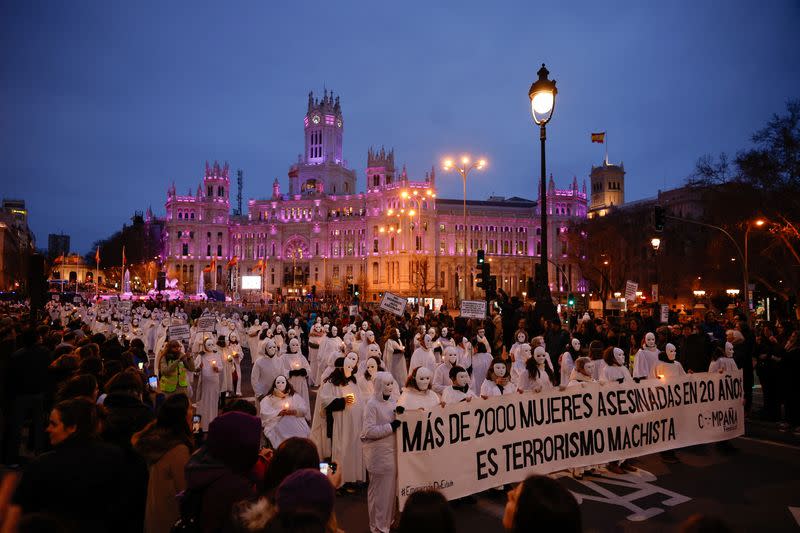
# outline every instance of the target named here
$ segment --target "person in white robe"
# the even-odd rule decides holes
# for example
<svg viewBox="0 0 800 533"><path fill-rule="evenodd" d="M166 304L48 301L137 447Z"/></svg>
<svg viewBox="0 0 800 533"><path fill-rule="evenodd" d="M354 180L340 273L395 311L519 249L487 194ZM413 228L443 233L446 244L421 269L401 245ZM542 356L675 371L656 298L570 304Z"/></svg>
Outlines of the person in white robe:
<svg viewBox="0 0 800 533"><path fill-rule="evenodd" d="M726 342L724 348L724 352L717 347L712 354L712 360L709 366L709 373L732 374L738 370L738 367L734 358L734 345L730 342Z"/></svg>
<svg viewBox="0 0 800 533"><path fill-rule="evenodd" d="M525 344L529 344L527 332L523 329L519 329L516 333L516 341L511 347L509 351L512 360L516 360L518 350L521 346Z"/></svg>
<svg viewBox="0 0 800 533"><path fill-rule="evenodd" d="M408 369L405 357L405 347L401 344L399 330L393 328L390 330L384 346L383 359L385 368L393 375L398 383L405 382L408 376Z"/></svg>
<svg viewBox="0 0 800 533"><path fill-rule="evenodd" d="M486 352L486 346L483 344L478 344L471 358L470 365L467 369L471 376L470 383L470 388L476 396L480 395L481 388L491 365L493 360L491 354Z"/></svg>
<svg viewBox="0 0 800 533"><path fill-rule="evenodd" d="M300 396L304 401L306 405L310 405L308 378L310 367L309 363L300 351L300 339L294 338L289 341L287 352L279 358L283 361L283 370L289 381L295 394ZM310 422L311 416L310 411L305 414Z"/></svg>
<svg viewBox="0 0 800 533"><path fill-rule="evenodd" d="M517 347L511 368L511 380L519 386L520 375L526 370L526 366L532 355L532 349L530 344L525 343Z"/></svg>
<svg viewBox="0 0 800 533"><path fill-rule="evenodd" d="M363 412L366 401L361 396L354 371L355 365L343 357L338 357L334 364L334 370L320 388L317 399L311 431L311 439L316 445L321 457L336 462L344 484L364 481L366 477L360 436L363 424Z"/></svg>
<svg viewBox="0 0 800 533"><path fill-rule="evenodd" d="M402 392L398 401L398 408L405 410L424 410L429 409L441 403L440 397L431 388L433 373L426 367L420 367L413 370L406 381L406 385Z"/></svg>
<svg viewBox="0 0 800 533"><path fill-rule="evenodd" d="M450 369L449 376L451 380L451 384L443 389L441 396L442 403L449 404L463 402L468 402L477 397L470 387L470 377L468 372L463 367L455 366Z"/></svg>
<svg viewBox="0 0 800 533"><path fill-rule="evenodd" d="M458 354L455 347L448 347L443 356L443 361L435 369L431 387L436 393L441 395L444 389L452 384L452 380L450 377L450 370L453 368L458 366Z"/></svg>
<svg viewBox="0 0 800 533"><path fill-rule="evenodd" d="M285 375L279 375L274 381L267 394L260 402L259 414L261 419L264 434L274 449L278 448L282 442L289 438L294 437L308 438L310 434L310 429L307 422L308 412L308 405L302 397L296 393Z"/></svg>
<svg viewBox="0 0 800 533"><path fill-rule="evenodd" d="M573 370L575 365L575 360L582 356L580 339L573 337L566 351L563 352L559 358L560 374L560 385L564 387L568 385Z"/></svg>
<svg viewBox="0 0 800 533"><path fill-rule="evenodd" d="M322 340L324 339L324 334L321 321L318 321L312 326L308 336L308 350L309 354L308 361L310 366L309 375L309 380L313 386L319 386L319 375L321 374L319 356L320 349Z"/></svg>
<svg viewBox="0 0 800 533"><path fill-rule="evenodd" d="M555 378L554 374L546 362L549 358L549 354L545 350L544 346L539 346L534 350L533 357L528 360L526 367L520 374L517 383L517 387L520 392L526 392L530 391L535 393L548 392L554 389L553 382ZM520 349L517 354L521 354L524 348Z"/></svg>
<svg viewBox="0 0 800 533"><path fill-rule="evenodd" d="M380 347L377 343L373 342L368 345L367 344L365 353L366 357L364 360L361 360L361 356L359 356L360 361L359 364L359 371L363 372L366 366L367 361L373 357L377 357L380 362L379 366L384 369L383 362L381 356L381 351Z"/></svg>
<svg viewBox="0 0 800 533"><path fill-rule="evenodd" d="M387 372L378 372L374 378L374 392L367 402L364 412L361 439L363 446L364 463L369 474L368 501L369 528L371 533L389 533L396 504L396 484L397 470L395 456L395 440L394 433L402 424L396 417L395 411L397 404L398 387L392 375Z"/></svg>
<svg viewBox="0 0 800 533"><path fill-rule="evenodd" d="M241 364L243 354L242 347L239 342L239 335L234 331L229 334L227 345L223 352L225 359L226 372L225 377L225 390L229 390L236 396L241 396L241 383L242 379Z"/></svg>
<svg viewBox="0 0 800 533"><path fill-rule="evenodd" d="M375 377L377 373L385 371L381 365L382 363L379 355L368 358L363 369L357 372L357 380L363 397L368 398L372 396L374 392Z"/></svg>
<svg viewBox="0 0 800 533"><path fill-rule="evenodd" d="M207 433L209 425L218 415L219 398L221 390L221 374L223 366L221 355L213 339L208 337L204 342L202 352L198 354L195 364L200 373L198 396L196 411L201 417L201 428Z"/></svg>
<svg viewBox="0 0 800 533"><path fill-rule="evenodd" d="M284 372L283 362L278 352L276 344L271 339L267 339L263 345L264 353L258 358L251 371L251 385L257 400L260 401L265 396L276 377Z"/></svg>
<svg viewBox="0 0 800 533"><path fill-rule="evenodd" d="M345 355L344 350L345 348L343 340L338 335L338 327L332 326L320 349L320 382L324 383L328 376L333 372L336 360Z"/></svg>
<svg viewBox="0 0 800 533"><path fill-rule="evenodd" d="M413 369L422 366L426 367L433 372L435 372L436 366L436 360L430 346L432 343L432 339L426 334L420 339L418 347L414 351L411 357L409 367L413 372Z"/></svg>
<svg viewBox="0 0 800 533"><path fill-rule="evenodd" d="M480 389L480 396L485 399L495 396L513 394L517 392L516 386L510 379L510 361L495 356Z"/></svg>
<svg viewBox="0 0 800 533"><path fill-rule="evenodd" d="M656 345L656 338L653 332L649 332L645 334L643 346L635 353L633 372L632 374L635 379L656 379L655 367L658 361L658 355L659 351Z"/></svg>
<svg viewBox="0 0 800 533"><path fill-rule="evenodd" d="M686 373L680 362L676 360L677 351L675 346L671 343L667 343L665 347L665 351L660 353L658 357L659 360L655 367L656 376L660 379L668 382L672 379L685 376Z"/></svg>

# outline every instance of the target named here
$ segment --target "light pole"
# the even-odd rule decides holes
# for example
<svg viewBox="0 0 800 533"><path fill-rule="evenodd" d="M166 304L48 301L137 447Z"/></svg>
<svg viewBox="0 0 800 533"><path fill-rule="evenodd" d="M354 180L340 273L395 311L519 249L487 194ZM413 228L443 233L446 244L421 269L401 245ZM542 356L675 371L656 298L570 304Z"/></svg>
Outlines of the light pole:
<svg viewBox="0 0 800 533"><path fill-rule="evenodd" d="M657 289L657 293L654 299L655 303L658 304L660 298L659 275L658 254L661 243L661 239L657 237L653 237L650 241L650 243L654 251L655 259L655 285Z"/></svg>
<svg viewBox="0 0 800 533"><path fill-rule="evenodd" d="M467 287L467 245L468 239L466 205L466 183L467 177L472 170L476 169L481 170L485 167L487 163L485 159L480 159L472 163L470 157L465 155L460 160L461 166L456 165L453 160L447 158L444 162L443 167L445 171L455 170L462 177L463 193L463 221L464 233L463 250L464 270L462 275L464 284L463 300L468 298Z"/></svg>
<svg viewBox="0 0 800 533"><path fill-rule="evenodd" d="M557 93L556 82L548 79L549 72L543 63L537 74L538 78L531 86L529 92L529 98L531 102L531 111L534 122L540 126L541 165L540 184L541 250L541 258L535 278L536 286L536 300L534 308L534 320L538 322L538 318L542 317L553 320L557 319L556 310L552 300L549 285L547 260L549 256L548 251L548 235L546 193L546 161L545 154L546 132L546 125L552 117L555 104L555 97Z"/></svg>
<svg viewBox="0 0 800 533"><path fill-rule="evenodd" d="M753 226L760 228L764 226L766 222L764 219L759 218L754 221L749 221L746 223L746 227L744 239L744 263L743 267L744 269L745 283L743 299L742 299L746 314L749 320L749 254L748 256L749 248L749 233Z"/></svg>

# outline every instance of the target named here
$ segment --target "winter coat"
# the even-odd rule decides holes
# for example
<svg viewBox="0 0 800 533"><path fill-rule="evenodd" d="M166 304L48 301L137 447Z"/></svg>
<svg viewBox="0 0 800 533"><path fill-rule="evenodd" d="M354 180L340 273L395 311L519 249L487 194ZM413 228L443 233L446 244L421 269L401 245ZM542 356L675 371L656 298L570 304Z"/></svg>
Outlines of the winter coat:
<svg viewBox="0 0 800 533"><path fill-rule="evenodd" d="M144 533L168 533L179 517L179 508L176 496L186 488L185 468L189 460L191 443L187 437L176 435L171 432L150 425L132 438L134 450L142 456L148 465L149 476L144 527Z"/></svg>

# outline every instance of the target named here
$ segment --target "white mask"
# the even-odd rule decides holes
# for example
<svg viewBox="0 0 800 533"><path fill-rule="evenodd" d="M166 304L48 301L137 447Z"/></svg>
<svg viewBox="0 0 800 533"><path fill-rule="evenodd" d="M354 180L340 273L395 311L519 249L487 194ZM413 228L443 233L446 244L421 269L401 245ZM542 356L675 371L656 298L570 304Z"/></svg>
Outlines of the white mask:
<svg viewBox="0 0 800 533"><path fill-rule="evenodd" d="M234 333L232 333L229 337L229 339L231 343L235 343L238 342L238 336Z"/></svg>
<svg viewBox="0 0 800 533"><path fill-rule="evenodd" d="M616 362L620 365L624 365L624 352L622 349L614 347L613 351L613 355Z"/></svg>
<svg viewBox="0 0 800 533"><path fill-rule="evenodd" d="M457 386L462 387L463 387L469 384L469 374L465 371L461 372L458 372L456 376L456 382Z"/></svg>
<svg viewBox="0 0 800 533"><path fill-rule="evenodd" d="M353 359L346 358L344 362L343 369L345 376L345 377L349 378L353 374L353 370L355 367L355 363L351 360Z"/></svg>
<svg viewBox="0 0 800 533"><path fill-rule="evenodd" d="M300 343L298 339L294 338L292 338L289 343L289 352L292 354L298 353L300 348Z"/></svg>
<svg viewBox="0 0 800 533"><path fill-rule="evenodd" d="M526 343L520 346L517 351L518 356L524 364L531 358L531 345Z"/></svg>
<svg viewBox="0 0 800 533"><path fill-rule="evenodd" d="M673 344L669 343L667 343L665 349L666 354L667 356L670 361L674 361L676 357L676 348Z"/></svg>
<svg viewBox="0 0 800 533"><path fill-rule="evenodd" d="M424 344L429 347L432 342L432 339L429 334L428 336L427 333L424 337Z"/></svg>
<svg viewBox="0 0 800 533"><path fill-rule="evenodd" d="M726 341L725 346L725 353L726 357L731 358L733 358L734 354L734 348L732 343Z"/></svg>
<svg viewBox="0 0 800 533"><path fill-rule="evenodd" d="M367 352L367 356L370 357L375 356L380 357L381 353L380 351L380 347L376 344L370 344L368 347Z"/></svg>
<svg viewBox="0 0 800 533"><path fill-rule="evenodd" d="M363 321L361 325L362 332L363 331L367 331L369 326L368 323L369 322Z"/></svg>
<svg viewBox="0 0 800 533"><path fill-rule="evenodd" d="M366 369L369 374L374 377L378 370L378 366L376 361L374 359L370 358L369 360L368 358L366 365Z"/></svg>
<svg viewBox="0 0 800 533"><path fill-rule="evenodd" d="M447 337L448 333L448 329L447 327L443 327L441 330L441 336L443 337Z"/></svg>
<svg viewBox="0 0 800 533"><path fill-rule="evenodd" d="M332 336L334 336L334 337L338 335L338 329L336 326L332 326L330 331L331 331Z"/></svg>
<svg viewBox="0 0 800 533"><path fill-rule="evenodd" d="M289 339L293 339L296 338L297 334L295 330L294 329L290 329L288 332L288 337Z"/></svg>
<svg viewBox="0 0 800 533"><path fill-rule="evenodd" d="M350 361L353 363L353 367L357 366L358 361L358 357L356 353L352 352L349 352L345 357L345 361Z"/></svg>
<svg viewBox="0 0 800 533"><path fill-rule="evenodd" d="M419 367L416 372L415 381L417 388L421 391L426 391L430 385L431 378L432 374L428 368L424 367Z"/></svg>
<svg viewBox="0 0 800 533"><path fill-rule="evenodd" d="M537 365L541 366L545 364L545 360L547 356L547 354L544 347L538 346L534 351L533 356L537 364Z"/></svg>
<svg viewBox="0 0 800 533"><path fill-rule="evenodd" d="M374 332L370 331L367 331L366 336L367 340L371 343L373 343L375 340L375 336Z"/></svg>
<svg viewBox="0 0 800 533"><path fill-rule="evenodd" d="M655 343L656 341L655 336L652 332L648 332L645 336L645 343L646 347L651 348L655 347Z"/></svg>
<svg viewBox="0 0 800 533"><path fill-rule="evenodd" d="M521 333L517 335L517 339L519 343L521 343L525 342L525 334Z"/></svg>
<svg viewBox="0 0 800 533"><path fill-rule="evenodd" d="M581 347L581 344L579 339L575 338L573 338L571 342L571 344L573 348L576 352L580 351Z"/></svg>
<svg viewBox="0 0 800 533"><path fill-rule="evenodd" d="M206 339L204 343L204 350L207 352L216 353L217 351L217 347L213 340L211 339Z"/></svg>
<svg viewBox="0 0 800 533"><path fill-rule="evenodd" d="M390 397L394 392L394 387L395 383L393 380L384 384L383 388L382 393L384 397Z"/></svg>
<svg viewBox="0 0 800 533"><path fill-rule="evenodd" d="M277 351L277 346L274 341L270 340L272 339L267 339L265 342L265 352L267 355L271 357L276 355Z"/></svg>
<svg viewBox="0 0 800 533"><path fill-rule="evenodd" d="M287 379L283 376L278 376L275 381L275 389L281 392L285 392L287 384Z"/></svg>
<svg viewBox="0 0 800 533"><path fill-rule="evenodd" d="M501 378L505 377L506 373L506 365L502 363L494 363L493 366L493 371L496 376Z"/></svg>

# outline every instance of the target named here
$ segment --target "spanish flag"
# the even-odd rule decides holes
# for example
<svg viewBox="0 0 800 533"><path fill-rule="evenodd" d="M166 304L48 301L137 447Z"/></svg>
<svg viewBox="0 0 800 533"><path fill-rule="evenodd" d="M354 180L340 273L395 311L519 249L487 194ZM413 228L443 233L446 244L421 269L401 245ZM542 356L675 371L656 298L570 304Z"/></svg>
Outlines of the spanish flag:
<svg viewBox="0 0 800 533"><path fill-rule="evenodd" d="M95 261L98 265L100 261L99 245L96 250L95 259Z"/></svg>
<svg viewBox="0 0 800 533"><path fill-rule="evenodd" d="M265 266L265 262L263 258L260 258L257 263L256 268L257 269L262 273L263 273Z"/></svg>
<svg viewBox="0 0 800 533"><path fill-rule="evenodd" d="M232 259L227 263L227 269L231 269L234 266L238 264L238 256L234 255Z"/></svg>
<svg viewBox="0 0 800 533"><path fill-rule="evenodd" d="M212 258L211 263L211 264L202 271L206 272L211 272L215 270L216 262L216 258Z"/></svg>
<svg viewBox="0 0 800 533"><path fill-rule="evenodd" d="M605 137L606 132L600 132L598 133L591 133L591 142L594 143L604 143Z"/></svg>

